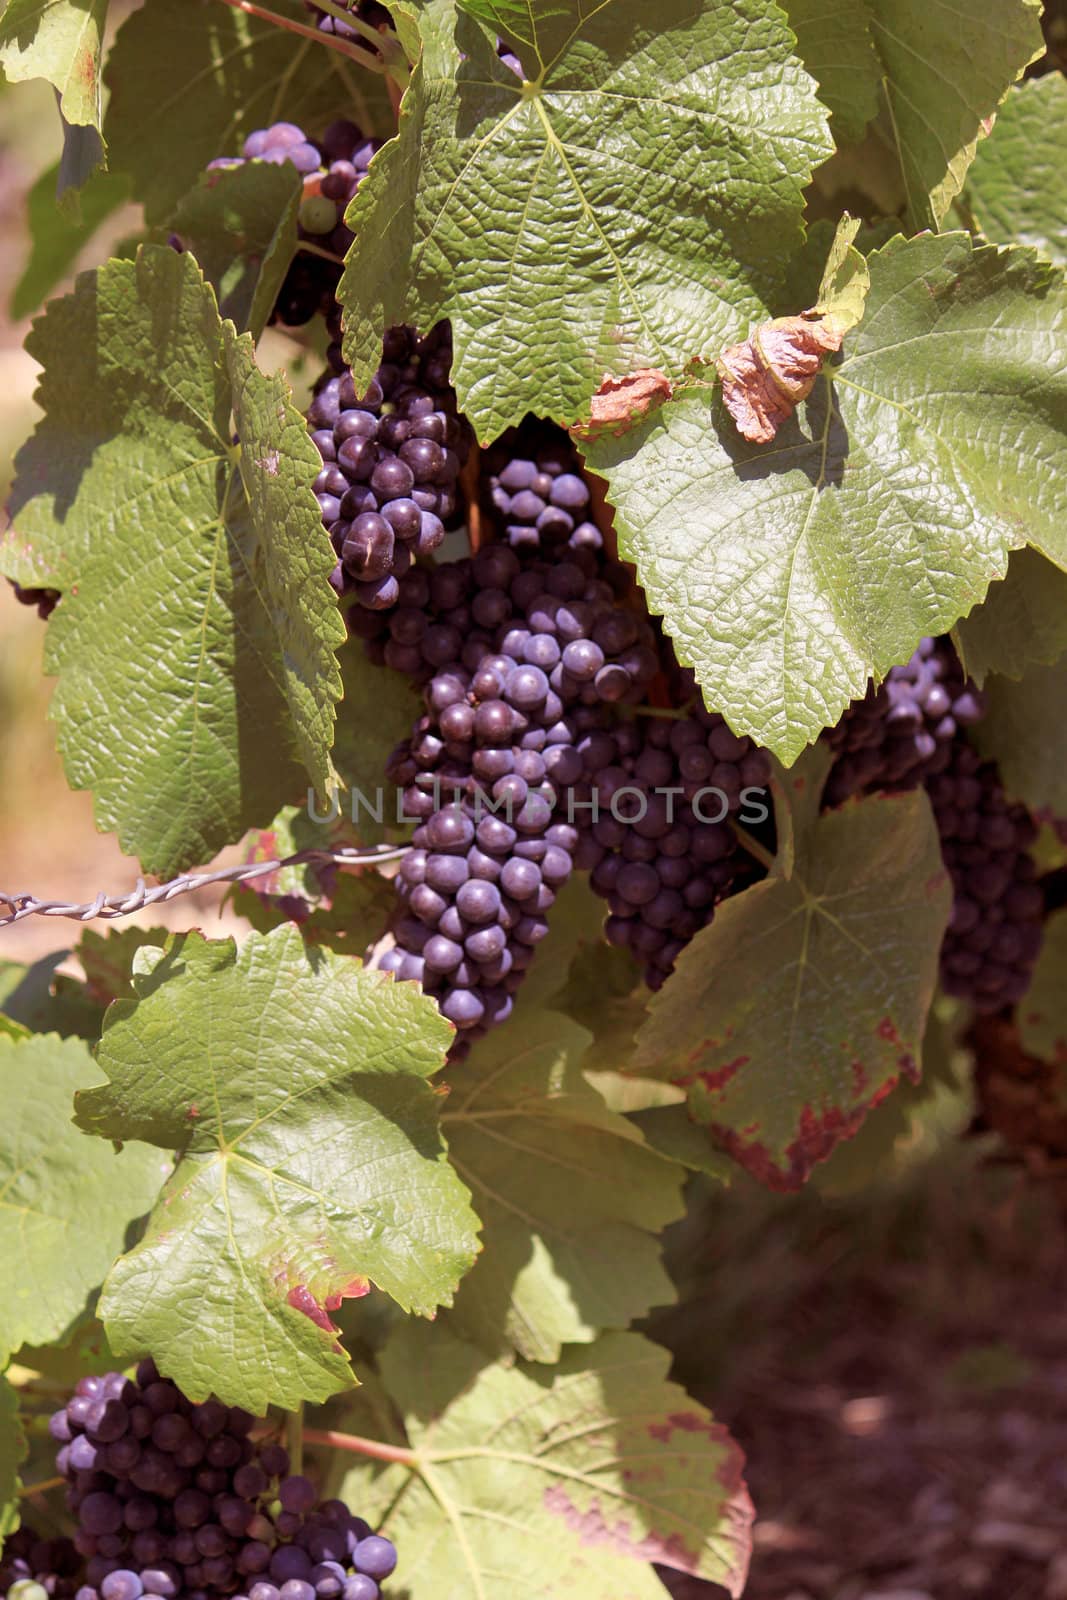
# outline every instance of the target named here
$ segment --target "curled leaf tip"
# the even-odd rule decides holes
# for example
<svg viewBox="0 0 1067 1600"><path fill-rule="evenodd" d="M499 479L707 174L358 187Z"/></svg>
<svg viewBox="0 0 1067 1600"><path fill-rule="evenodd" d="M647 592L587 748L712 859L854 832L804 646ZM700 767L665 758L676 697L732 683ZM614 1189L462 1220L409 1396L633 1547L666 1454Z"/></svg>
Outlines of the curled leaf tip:
<svg viewBox="0 0 1067 1600"><path fill-rule="evenodd" d="M671 380L659 369L639 369L633 373L620 377L607 376L591 400L589 417L574 424L571 431L575 437L587 439L609 432L620 436L630 426L671 397L674 388Z"/></svg>
<svg viewBox="0 0 1067 1600"><path fill-rule="evenodd" d="M825 356L840 349L844 332L833 318L811 309L793 316L768 320L755 329L748 339L723 351L715 363L723 384L723 401L742 435L752 443L766 443L774 439L781 424L792 415L797 405L809 395Z"/></svg>

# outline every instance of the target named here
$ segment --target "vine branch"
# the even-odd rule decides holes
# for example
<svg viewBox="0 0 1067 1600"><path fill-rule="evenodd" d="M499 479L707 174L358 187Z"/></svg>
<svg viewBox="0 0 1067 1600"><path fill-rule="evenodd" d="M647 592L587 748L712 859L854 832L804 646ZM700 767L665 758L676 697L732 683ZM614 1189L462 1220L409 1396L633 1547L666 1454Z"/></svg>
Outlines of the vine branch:
<svg viewBox="0 0 1067 1600"><path fill-rule="evenodd" d="M380 55L352 42L276 13L252 0L222 0L223 4L280 28L324 45L382 76L386 73L386 65Z"/></svg>
<svg viewBox="0 0 1067 1600"><path fill-rule="evenodd" d="M304 1440L307 1444L325 1446L362 1455L377 1460L414 1467L418 1465L418 1458L415 1452L409 1448L394 1446L359 1436L331 1430L304 1429Z"/></svg>
<svg viewBox="0 0 1067 1600"><path fill-rule="evenodd" d="M386 845L363 851L351 847L305 849L285 858L244 864L215 871L183 874L169 882L150 887L140 877L134 890L124 895L107 896L103 891L92 901L81 905L58 901L46 901L30 894L12 895L0 890L0 908L7 906L8 913L0 918L0 930L31 916L61 917L84 922L95 920L114 920L214 884L246 882L289 866L311 865L363 866L402 859L410 847Z"/></svg>

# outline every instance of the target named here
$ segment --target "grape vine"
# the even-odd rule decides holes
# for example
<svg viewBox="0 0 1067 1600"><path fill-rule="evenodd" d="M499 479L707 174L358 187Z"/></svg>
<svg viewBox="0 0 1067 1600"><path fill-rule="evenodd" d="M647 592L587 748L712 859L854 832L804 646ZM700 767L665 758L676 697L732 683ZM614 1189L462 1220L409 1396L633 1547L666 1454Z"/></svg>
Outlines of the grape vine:
<svg viewBox="0 0 1067 1600"><path fill-rule="evenodd" d="M55 178L30 197L31 258L15 298L40 312L26 338L39 415L15 462L0 561L13 638L42 644L61 766L141 874L131 892L0 892L0 1245L16 1288L0 1304L0 1595L12 1600L523 1600L744 1591L755 1546L743 1455L697 1383L684 1392L651 1314L689 1291L667 1272L663 1230L698 1226L708 1188L738 1171L788 1194L852 1140L874 1169L891 1164L948 1078L997 1152L1046 1173L1062 1161L1067 797L1061 751L1067 617L1067 242L1058 185L1067 103L1032 0L978 0L960 50L958 16L871 0L828 23L804 0L666 0L663 6L384 0L144 0L109 35L79 0L0 15L0 70L53 85L62 111ZM154 907L167 927L121 926L35 964L16 941L48 919L119 922ZM230 892L233 937L192 927L185 894Z"/></svg>

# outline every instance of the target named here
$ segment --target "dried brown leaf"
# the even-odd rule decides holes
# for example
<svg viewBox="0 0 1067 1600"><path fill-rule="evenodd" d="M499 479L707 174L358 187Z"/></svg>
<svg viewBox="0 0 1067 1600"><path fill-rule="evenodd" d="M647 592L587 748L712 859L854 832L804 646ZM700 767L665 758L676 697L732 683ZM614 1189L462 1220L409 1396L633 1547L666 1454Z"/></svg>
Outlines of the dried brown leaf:
<svg viewBox="0 0 1067 1600"><path fill-rule="evenodd" d="M623 377L607 377L591 401L589 418L576 423L571 430L577 438L592 438L607 431L620 436L636 421L671 397L674 385L665 374L657 369L640 369Z"/></svg>
<svg viewBox="0 0 1067 1600"><path fill-rule="evenodd" d="M792 415L796 405L809 396L825 356L839 349L844 335L832 320L810 309L797 315L769 320L756 328L745 342L730 347L717 358L716 366L723 383L723 401L742 435L751 442L766 443L774 439L780 425Z"/></svg>

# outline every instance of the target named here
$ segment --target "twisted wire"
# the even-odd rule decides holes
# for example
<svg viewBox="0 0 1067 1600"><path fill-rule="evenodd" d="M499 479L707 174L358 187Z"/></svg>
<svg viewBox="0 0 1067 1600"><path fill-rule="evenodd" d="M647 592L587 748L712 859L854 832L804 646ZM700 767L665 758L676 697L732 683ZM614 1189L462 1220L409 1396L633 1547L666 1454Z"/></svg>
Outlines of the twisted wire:
<svg viewBox="0 0 1067 1600"><path fill-rule="evenodd" d="M0 930L31 916L59 917L85 922L96 920L114 920L215 884L244 882L268 875L283 868L304 865L332 865L345 866L374 865L401 859L407 852L409 846L379 846L371 850L308 848L284 858L245 864L213 871L185 873L165 883L150 887L139 877L133 890L123 895L108 895L102 891L92 901L79 905L68 902L44 900L31 894L12 895L0 890L0 907L7 907L7 914L0 917Z"/></svg>

